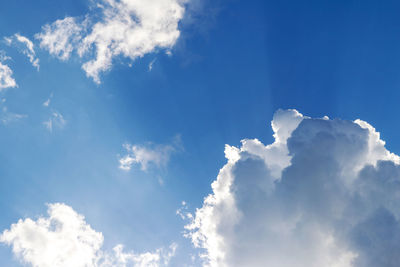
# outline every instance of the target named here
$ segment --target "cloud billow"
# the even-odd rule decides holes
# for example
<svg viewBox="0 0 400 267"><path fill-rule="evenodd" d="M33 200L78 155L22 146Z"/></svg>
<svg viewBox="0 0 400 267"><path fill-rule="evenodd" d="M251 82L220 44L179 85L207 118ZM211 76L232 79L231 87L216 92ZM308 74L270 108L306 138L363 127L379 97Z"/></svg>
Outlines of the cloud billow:
<svg viewBox="0 0 400 267"><path fill-rule="evenodd" d="M40 217L36 220L28 218L20 220L0 235L0 242L12 246L15 256L22 262L34 267L125 267L129 266L136 267L160 267L168 265L170 258L174 256L177 246L174 242L168 249L161 248L151 252L138 253L132 252L125 252L123 245L120 244L114 247L112 252L103 250L102 247L104 239L103 234L92 229L90 225L86 222L84 216L79 214L70 207L61 203L48 204L48 217Z"/></svg>
<svg viewBox="0 0 400 267"><path fill-rule="evenodd" d="M240 267L244 266L259 267L269 266L290 267L398 267L400 263L399 249L400 239L400 160L398 156L388 151L378 132L366 122L324 118L309 118L294 110L280 110L275 113L272 123L275 141L268 146L256 139L244 139L240 147L226 145L225 152L227 162L221 169L217 178L212 184L212 193L205 198L203 205L193 214L188 213L186 202L176 213L190 222L185 226L185 234L200 251L203 266L222 267ZM20 220L0 235L0 242L10 245L18 259L33 266L43 267L50 266L168 266L169 260L175 253L176 245L172 244L169 249L160 249L146 253L124 252L122 244L115 246L112 252L102 250L103 234L93 230L83 217L66 204L49 204L48 217L40 217L36 220L28 219ZM131 150L135 154L125 158L127 166L140 163L143 169L147 163L163 163L165 158L154 156L161 151L169 151L169 145L164 145L152 150L142 147Z"/></svg>
<svg viewBox="0 0 400 267"><path fill-rule="evenodd" d="M383 142L373 127L362 120L350 121L337 119L331 120L327 118L315 119L303 116L295 110L280 110L275 114L272 124L275 140L273 144L265 146L259 140L243 140L240 148L226 146L225 153L228 161L212 185L213 193L206 197L202 207L196 211L191 221L186 227L186 234L192 241L196 247L201 248L205 266L240 266L321 267L370 267L377 266L392 267L399 266L400 260L398 250L400 246L400 174L399 157L386 150Z"/></svg>
<svg viewBox="0 0 400 267"><path fill-rule="evenodd" d="M3 57L0 50L0 92L5 89L8 88L16 87L18 85L13 77L13 72L10 67L2 62L4 57L4 55Z"/></svg>
<svg viewBox="0 0 400 267"><path fill-rule="evenodd" d="M170 50L175 44L180 35L178 25L184 15L185 10L184 5L185 1L179 0L150 0L146 1L130 0L93 0L94 5L89 14L83 19L76 17L67 17L43 26L42 31L35 36L40 42L40 46L45 49L51 54L62 60L67 60L74 50L81 57L90 58L82 66L87 76L92 78L96 83L100 83L100 74L111 69L115 57L122 56L134 60L159 49Z"/></svg>

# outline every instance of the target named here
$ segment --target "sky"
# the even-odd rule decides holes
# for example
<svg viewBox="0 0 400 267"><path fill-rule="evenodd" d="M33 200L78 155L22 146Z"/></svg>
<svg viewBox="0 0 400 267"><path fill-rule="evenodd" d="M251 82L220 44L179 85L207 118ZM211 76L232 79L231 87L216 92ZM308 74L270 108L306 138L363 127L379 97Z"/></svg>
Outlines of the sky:
<svg viewBox="0 0 400 267"><path fill-rule="evenodd" d="M211 266L350 267L399 266L400 222L399 198L400 194L400 146L397 108L400 97L400 3L396 1L352 0L348 1L240 0L44 0L30 1L0 1L0 211L0 265L10 267L26 266L41 267Z"/></svg>

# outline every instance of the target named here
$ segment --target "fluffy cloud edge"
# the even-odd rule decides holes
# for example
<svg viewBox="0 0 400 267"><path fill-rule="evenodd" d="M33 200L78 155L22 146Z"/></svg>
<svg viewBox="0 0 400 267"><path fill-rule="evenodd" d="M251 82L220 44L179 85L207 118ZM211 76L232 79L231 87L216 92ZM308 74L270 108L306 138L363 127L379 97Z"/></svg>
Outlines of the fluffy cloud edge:
<svg viewBox="0 0 400 267"><path fill-rule="evenodd" d="M146 171L152 166L159 168L164 168L168 163L172 155L182 150L183 148L181 139L181 135L176 135L171 143L167 144L156 144L149 142L146 144L133 144L125 143L123 146L127 154L119 158L119 168L125 171L130 171L134 165L139 165L142 171Z"/></svg>
<svg viewBox="0 0 400 267"><path fill-rule="evenodd" d="M168 249L161 248L151 252L140 253L130 252L125 252L121 244L114 247L112 252L101 250L104 239L102 232L96 232L85 220L84 216L76 212L68 205L61 203L48 204L48 217L42 216L35 220L29 218L21 219L0 235L0 242L12 246L12 250L16 257L22 262L30 264L36 267L107 267L118 266L122 267L131 266L137 267L141 266L156 267L167 266L170 260L175 254L177 247L176 243L172 243Z"/></svg>
<svg viewBox="0 0 400 267"><path fill-rule="evenodd" d="M113 59L120 56L127 58L133 61L145 55L161 49L169 50L174 46L180 35L178 25L184 15L186 1L178 0L152 0L145 2L133 0L104 0L96 2L96 8L92 8L92 13L87 14L84 19L73 17L67 17L43 26L42 31L34 36L40 41L40 47L49 51L49 53L64 61L68 59L74 51L82 58L90 58L81 66L87 76L93 79L96 83L100 84L100 74L110 70L113 64Z"/></svg>
<svg viewBox="0 0 400 267"><path fill-rule="evenodd" d="M286 266L312 267L316 266L347 267L363 266L374 267L380 259L380 266L396 266L400 260L391 251L391 243L374 236L383 226L378 224L380 217L387 218L388 226L393 236L400 236L400 210L391 204L398 200L400 179L397 175L400 169L398 156L388 151L378 132L369 123L359 120L351 121L331 120L327 117L315 119L304 116L295 110L277 110L271 123L275 140L271 145L265 145L256 139L244 139L240 147L226 145L225 152L227 162L221 169L216 180L212 184L212 193L205 198L202 206L193 214L178 210L178 215L190 222L185 227L186 231L185 236L191 239L193 245L201 250L200 256L203 260L204 266L220 267L251 266ZM368 248L368 238L373 238L382 246L380 256ZM383 248L390 252L382 253Z"/></svg>
<svg viewBox="0 0 400 267"><path fill-rule="evenodd" d="M0 92L5 89L8 88L12 88L17 87L17 84L14 78L13 77L13 72L9 66L3 63L4 60L9 59L9 58L0 53Z"/></svg>

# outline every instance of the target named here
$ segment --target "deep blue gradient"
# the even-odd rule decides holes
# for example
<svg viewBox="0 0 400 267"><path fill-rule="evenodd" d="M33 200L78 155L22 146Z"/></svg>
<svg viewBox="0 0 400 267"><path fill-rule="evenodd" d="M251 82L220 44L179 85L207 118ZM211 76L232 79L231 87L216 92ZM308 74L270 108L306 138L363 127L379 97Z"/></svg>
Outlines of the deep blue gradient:
<svg viewBox="0 0 400 267"><path fill-rule="evenodd" d="M211 192L210 185L225 161L223 152L225 144L238 145L242 138L258 138L266 144L273 142L269 123L275 110L279 108L295 108L305 115L316 117L324 116L366 120L376 127L392 152L399 154L398 124L400 92L400 1L319 1L265 1L227 1L207 2L206 8L219 11L216 16L204 13L200 20L211 20L210 24L201 29L195 25L182 25L181 37L170 57L162 52L149 55L134 62L131 69L122 57L102 79L102 84L95 85L80 68L80 60L75 56L66 63L49 56L46 51L38 49L41 67L38 73L21 54L11 47L1 46L14 60L8 61L19 87L1 93L10 111L28 115L23 119L0 127L0 229L5 229L20 218L45 214L45 203L64 202L84 215L93 228L105 234L105 247L109 248L119 243L139 252L167 246L175 240L181 246L175 264L186 261L189 242L180 236L184 223L175 213L182 200L188 201L190 209L200 206L205 196ZM81 16L88 12L89 1L12 0L0 2L0 36L9 36L17 32L32 39L42 25L67 16ZM118 154L123 154L122 143L142 144L148 141L160 144L170 143L176 134L181 135L184 151L174 154L169 165L161 170L154 169L144 172L137 167L126 173L118 168ZM53 109L62 113L67 122L63 129L46 130L43 124ZM12 267L12 254L8 248L0 246L0 262ZM50 108L46 109L41 104L54 93ZM148 64L156 58L152 71L148 71ZM160 176L164 181L163 186L158 183Z"/></svg>

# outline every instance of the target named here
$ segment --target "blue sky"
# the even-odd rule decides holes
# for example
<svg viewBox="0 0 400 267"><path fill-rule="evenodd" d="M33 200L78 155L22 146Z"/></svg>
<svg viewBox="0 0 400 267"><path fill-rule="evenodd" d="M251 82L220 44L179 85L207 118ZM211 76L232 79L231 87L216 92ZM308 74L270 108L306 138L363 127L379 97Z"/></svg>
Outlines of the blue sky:
<svg viewBox="0 0 400 267"><path fill-rule="evenodd" d="M5 58L1 62L10 68L18 86L0 89L0 148L0 230L7 229L20 219L46 216L46 203L64 203L83 215L92 228L104 235L104 250L110 250L117 244L123 244L127 250L142 253L176 243L179 247L170 262L170 266L202 266L203 262L198 256L193 263L190 257L204 250L194 248L192 240L181 235L188 220L183 220L175 213L186 201L190 213L203 206L204 197L213 193L211 184L227 161L224 155L225 144L240 147L240 140L257 138L267 145L275 141L270 123L277 109L295 109L306 116L317 118L326 116L348 120L362 119L375 127L387 143L386 148L396 154L400 153L397 120L397 103L400 96L400 4L396 1L258 1L224 0L152 1L177 4L185 10L176 21L179 36L164 46L156 43L149 51L141 52L139 57L120 54L113 56L111 66L100 72L98 82L81 66L96 56L95 45L81 58L75 50L66 60L61 60L36 36L44 31L44 25L73 16L83 28L85 16L90 17L92 25L103 21L102 10L94 5L115 2L102 0L32 1L13 0L0 2L0 48ZM0 249L1 266L21 266L19 255L14 255L9 245L1 244ZM16 40L15 33L31 40L40 65L39 71L29 61L24 44ZM124 143L155 152L143 168L144 159L125 151ZM128 155L132 161L127 171L120 168L120 160ZM376 159L397 162L385 154ZM89 26L80 34L88 36L93 29ZM367 137L358 132L353 135L365 141ZM332 122L332 128L349 133ZM288 151L298 151L290 145ZM13 39L9 45L6 37Z"/></svg>

